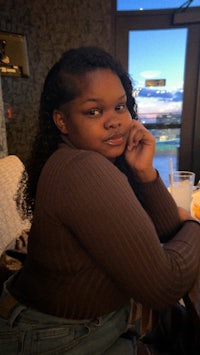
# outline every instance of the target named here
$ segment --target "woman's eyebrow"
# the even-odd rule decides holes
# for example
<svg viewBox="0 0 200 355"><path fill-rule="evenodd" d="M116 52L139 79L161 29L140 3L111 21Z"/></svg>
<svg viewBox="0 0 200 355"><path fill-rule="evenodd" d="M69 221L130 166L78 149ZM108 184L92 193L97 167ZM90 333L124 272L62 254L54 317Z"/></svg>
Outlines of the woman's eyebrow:
<svg viewBox="0 0 200 355"><path fill-rule="evenodd" d="M119 100L126 98L126 93L123 94L123 95L119 97Z"/></svg>
<svg viewBox="0 0 200 355"><path fill-rule="evenodd" d="M92 98L88 98L82 101L81 100L81 104L84 104L90 102L103 102L104 100L100 98L90 97ZM125 98L126 98L126 94L125 94L121 95L121 96L117 98L117 100L121 100Z"/></svg>
<svg viewBox="0 0 200 355"><path fill-rule="evenodd" d="M88 98L82 101L81 100L81 104L83 104L89 102L94 102L101 101L103 100L96 98L91 98L93 97L89 98Z"/></svg>

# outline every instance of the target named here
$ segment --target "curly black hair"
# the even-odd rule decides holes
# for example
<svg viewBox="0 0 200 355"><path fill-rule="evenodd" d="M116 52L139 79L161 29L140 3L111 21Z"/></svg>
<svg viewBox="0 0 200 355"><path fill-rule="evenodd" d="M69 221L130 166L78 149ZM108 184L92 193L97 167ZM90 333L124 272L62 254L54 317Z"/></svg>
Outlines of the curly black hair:
<svg viewBox="0 0 200 355"><path fill-rule="evenodd" d="M94 46L87 46L68 50L61 57L59 61L55 63L49 71L45 80L40 100L39 115L39 122L38 129L32 149L31 155L26 165L26 171L24 171L19 187L16 199L18 209L22 217L32 219L34 207L37 184L41 170L47 160L57 148L61 140L60 132L53 121L53 111L62 105L72 100L79 95L78 78L87 73L100 68L111 69L120 79L126 93L127 99L127 107L133 119L137 119L137 108L133 93L133 89L131 79L120 63L104 50Z"/></svg>

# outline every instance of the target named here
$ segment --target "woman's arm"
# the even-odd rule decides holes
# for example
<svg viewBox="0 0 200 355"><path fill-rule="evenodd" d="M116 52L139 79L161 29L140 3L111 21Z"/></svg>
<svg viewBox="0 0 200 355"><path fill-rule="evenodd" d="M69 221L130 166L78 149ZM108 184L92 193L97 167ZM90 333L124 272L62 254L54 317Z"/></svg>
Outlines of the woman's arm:
<svg viewBox="0 0 200 355"><path fill-rule="evenodd" d="M151 219L137 199L126 178L112 163L100 155L92 152L82 152L63 168L62 183L58 183L58 188L56 192L59 203L55 204L57 208L56 212L63 224L67 225L88 254L121 289L136 300L158 309L174 303L189 290L195 278L198 269L200 248L200 226L195 222L186 222L181 228L179 220L176 216L173 222L177 231L172 240L161 247L157 232ZM171 214L170 209L166 207L166 214Z"/></svg>
<svg viewBox="0 0 200 355"><path fill-rule="evenodd" d="M159 238L162 243L166 242L174 237L174 236L181 227L181 222L183 222L183 219L180 218L179 212L176 204L174 200L164 184L158 175L156 179L149 183L137 183L134 187L136 191L138 197L141 203L151 218L157 231ZM184 220L189 218L185 214Z"/></svg>
<svg viewBox="0 0 200 355"><path fill-rule="evenodd" d="M155 139L151 133L140 123L136 121L133 121L125 154L126 161L133 175L132 179L134 180L132 184L139 199L145 209L150 216L155 226L161 242L165 242L173 237L180 227L182 221L193 218L188 214L184 213L180 214L174 200L161 180L159 175L153 167L153 160L155 152Z"/></svg>

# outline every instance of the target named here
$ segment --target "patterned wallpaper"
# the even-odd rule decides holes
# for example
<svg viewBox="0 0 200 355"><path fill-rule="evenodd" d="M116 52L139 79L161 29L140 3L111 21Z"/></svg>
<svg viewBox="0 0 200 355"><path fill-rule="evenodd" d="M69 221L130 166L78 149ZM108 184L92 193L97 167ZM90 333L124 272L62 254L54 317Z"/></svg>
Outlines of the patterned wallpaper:
<svg viewBox="0 0 200 355"><path fill-rule="evenodd" d="M5 77L1 77L2 85L2 93L5 107L11 106L12 110L12 118L6 120L8 154L17 154L24 163L29 155L31 145L37 124L37 118L39 99L42 85L45 77L49 69L60 56L62 52L72 47L76 47L80 45L89 45L93 44L98 45L113 53L112 12L112 0L42 0L38 1L34 0L0 0L0 31L5 31L17 33L25 35L27 44L30 74L29 78ZM4 114L7 115L7 109Z"/></svg>

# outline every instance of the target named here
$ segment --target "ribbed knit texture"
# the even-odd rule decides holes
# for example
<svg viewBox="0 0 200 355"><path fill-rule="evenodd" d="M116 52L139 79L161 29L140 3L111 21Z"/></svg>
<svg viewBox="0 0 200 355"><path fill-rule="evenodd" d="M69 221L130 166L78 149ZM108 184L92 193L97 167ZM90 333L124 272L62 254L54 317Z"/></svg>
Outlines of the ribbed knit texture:
<svg viewBox="0 0 200 355"><path fill-rule="evenodd" d="M115 310L126 304L131 296L135 300L155 309L161 309L176 302L192 286L198 270L200 250L200 225L195 222L187 222L181 226L177 212L176 205L159 177L153 183L137 184L137 193L143 205L139 202L125 175L109 161L99 154L94 152L79 150L63 143L59 149L50 157L43 170L39 181L34 220L29 239L28 261L10 290L13 295L22 302L41 311L61 317L80 319L87 319L103 315ZM163 241L171 240L161 246L159 238Z"/></svg>

